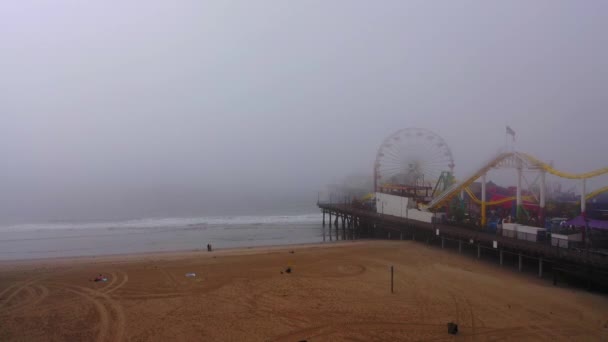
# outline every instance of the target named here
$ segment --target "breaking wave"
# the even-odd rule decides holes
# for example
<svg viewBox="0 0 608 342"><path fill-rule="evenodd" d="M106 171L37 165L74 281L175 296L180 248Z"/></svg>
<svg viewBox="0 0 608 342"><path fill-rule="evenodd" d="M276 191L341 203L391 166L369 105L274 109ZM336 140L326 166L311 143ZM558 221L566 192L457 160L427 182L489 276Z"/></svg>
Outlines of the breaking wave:
<svg viewBox="0 0 608 342"><path fill-rule="evenodd" d="M208 226L267 225L302 224L312 224L321 222L321 214L305 214L303 215L281 215L259 216L218 216L202 217L180 218L153 218L133 220L105 222L71 223L50 223L22 224L0 227L0 231L50 230L81 229L144 229L167 228L181 228Z"/></svg>

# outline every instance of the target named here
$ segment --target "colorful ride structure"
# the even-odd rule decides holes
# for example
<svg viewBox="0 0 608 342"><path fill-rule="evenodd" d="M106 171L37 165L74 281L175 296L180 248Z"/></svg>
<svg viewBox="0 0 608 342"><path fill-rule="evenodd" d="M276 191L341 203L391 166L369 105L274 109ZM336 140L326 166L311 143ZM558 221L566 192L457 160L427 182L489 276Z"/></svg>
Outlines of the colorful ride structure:
<svg viewBox="0 0 608 342"><path fill-rule="evenodd" d="M384 140L378 150L374 166L374 184L375 192L394 194L413 199L412 203L421 209L436 212L449 208L450 202L459 196L461 200L466 192L473 203L480 205L481 225L485 226L487 222L486 214L488 206L504 205L515 202L516 210L516 218L520 218L532 208L539 223L545 222L545 213L547 189L546 178L547 173L563 178L579 180L581 184L581 193L580 210L584 217L586 210L586 201L608 190L608 185L588 193L586 187L587 180L608 173L608 167L584 173L573 173L561 171L529 154L515 151L502 152L485 161L477 170L458 182L453 175L455 165L451 151L446 142L438 135L428 130L419 128L406 128L393 133ZM517 173L517 183L513 196L497 195L488 200L486 176L491 169L515 169ZM538 181L539 193L526 195L522 188L523 170L532 170L538 172L538 176L534 183ZM479 199L470 188L479 179L481 186Z"/></svg>
<svg viewBox="0 0 608 342"><path fill-rule="evenodd" d="M517 217L520 217L523 211L522 182L522 174L524 169L535 170L540 173L539 216L538 218L539 222L544 222L546 199L546 173L548 173L564 178L581 180L582 192L581 198L587 199L586 184L587 179L599 176L608 173L608 168L603 168L589 172L577 174L560 171L555 169L551 166L528 154L519 152L505 152L499 154L486 163L470 176L466 178L461 182L456 182L428 204L428 208L433 209L437 209L444 205L451 199L478 179L481 179L481 191L482 197L480 201L482 217L482 224L485 224L485 208L488 204L485 197L486 193L486 175L488 171L494 168L513 168L517 170L517 182L515 199L517 208ZM586 204L586 199L581 202L581 212L584 216ZM597 194L600 189L591 194Z"/></svg>

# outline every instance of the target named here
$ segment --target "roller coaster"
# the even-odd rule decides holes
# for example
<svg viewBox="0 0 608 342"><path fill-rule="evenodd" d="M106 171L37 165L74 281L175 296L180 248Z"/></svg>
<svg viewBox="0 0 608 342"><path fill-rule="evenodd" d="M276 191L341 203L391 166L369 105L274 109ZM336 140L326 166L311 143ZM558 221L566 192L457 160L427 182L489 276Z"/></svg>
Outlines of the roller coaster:
<svg viewBox="0 0 608 342"><path fill-rule="evenodd" d="M443 192L431 200L426 207L430 210L437 210L447 203L462 191L467 192L473 201L481 206L481 222L484 226L486 222L486 206L499 204L515 200L517 205L518 212L520 211L524 200L532 200L532 198L524 198L521 194L521 178L522 169L526 168L533 170L541 171L540 198L539 202L540 210L539 222L544 222L545 196L545 173L549 173L562 178L582 180L582 197L586 200L580 202L581 208L581 213L585 213L585 201L608 190L608 186L596 190L588 194L586 192L586 180L595 177L608 173L608 168L601 168L590 172L580 173L571 173L560 171L532 156L528 154L519 152L508 152L506 153L501 153L486 163L470 176L466 178L461 182L456 182ZM518 177L517 196L503 199L496 201L487 202L483 199L476 198L468 187L479 178L484 178L486 173L491 169L500 167L515 167L518 171ZM485 194L485 179L482 183L482 195Z"/></svg>
<svg viewBox="0 0 608 342"><path fill-rule="evenodd" d="M587 201L594 198L603 193L608 192L608 186L604 186L591 192L586 196L585 200L587 200Z"/></svg>
<svg viewBox="0 0 608 342"><path fill-rule="evenodd" d="M485 202L485 205L489 206L498 205L514 201L516 199L517 198L515 196L507 197L501 199L490 201ZM479 205L480 205L484 202L477 197L476 196L472 191L471 189L467 187L468 188L464 188L464 190L469 196L473 202ZM535 197L529 196L522 196L522 200L533 201Z"/></svg>
<svg viewBox="0 0 608 342"><path fill-rule="evenodd" d="M585 213L586 201L608 190L608 186L586 193L586 180L608 173L608 167L582 173L573 173L561 171L529 154L521 152L502 152L492 157L474 172L460 181L455 180L453 176L454 162L449 148L444 140L434 133L424 129L408 128L396 132L384 140L377 153L374 171L374 183L375 191L384 190L402 191L408 188L408 196L414 196L420 204L421 209L432 211L440 211L448 205L451 200L462 193L467 193L473 202L481 206L481 224L486 225L486 207L516 201L518 215L523 208L524 200L530 202L538 202L539 212L539 222L544 222L544 215L546 191L545 177L547 173L562 178L580 180L582 187L581 213ZM518 173L518 182L515 196L486 202L486 172L496 168L515 168ZM522 196L522 169L539 171L540 181L540 198L526 196ZM482 198L477 198L469 186L481 178ZM437 180L434 187L431 180ZM430 197L429 189L432 193Z"/></svg>
<svg viewBox="0 0 608 342"><path fill-rule="evenodd" d="M506 167L514 167L519 170L526 168L549 173L563 178L584 180L606 174L608 174L608 167L599 169L589 172L576 174L560 171L555 169L551 166L528 154L519 152L509 152L505 153L501 153L486 163L474 173L460 182L455 182L444 191L427 204L428 209L440 207L455 196L462 190L466 191L471 184L486 174L491 168ZM596 190L588 194L583 194L583 198L588 199L608 190L608 186ZM544 197L544 182L541 182L541 197ZM519 202L523 198L519 195Z"/></svg>

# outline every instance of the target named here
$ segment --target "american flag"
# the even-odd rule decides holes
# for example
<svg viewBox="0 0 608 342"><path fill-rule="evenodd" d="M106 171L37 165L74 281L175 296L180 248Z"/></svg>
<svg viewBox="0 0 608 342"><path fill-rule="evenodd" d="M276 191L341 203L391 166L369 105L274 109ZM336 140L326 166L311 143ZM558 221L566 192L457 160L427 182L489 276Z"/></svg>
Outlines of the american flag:
<svg viewBox="0 0 608 342"><path fill-rule="evenodd" d="M512 139L515 140L515 131L511 128L508 126L506 126L506 134L510 135L514 138Z"/></svg>

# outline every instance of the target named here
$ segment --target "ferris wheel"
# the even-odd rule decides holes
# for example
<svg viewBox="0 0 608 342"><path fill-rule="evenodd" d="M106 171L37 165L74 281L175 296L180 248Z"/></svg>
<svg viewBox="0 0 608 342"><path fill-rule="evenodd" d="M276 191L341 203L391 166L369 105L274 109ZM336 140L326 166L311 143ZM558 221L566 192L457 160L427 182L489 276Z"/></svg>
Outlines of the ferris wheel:
<svg viewBox="0 0 608 342"><path fill-rule="evenodd" d="M381 145L377 153L374 170L374 183L375 189L384 184L396 184L410 186L432 186L438 181L443 172L453 172L454 163L451 151L445 141L438 135L426 129L416 128L404 128L387 137Z"/></svg>

